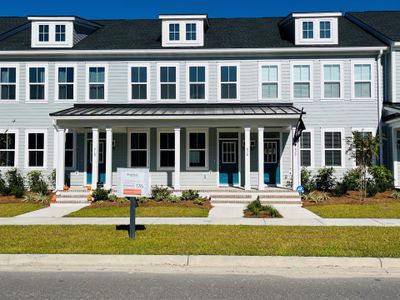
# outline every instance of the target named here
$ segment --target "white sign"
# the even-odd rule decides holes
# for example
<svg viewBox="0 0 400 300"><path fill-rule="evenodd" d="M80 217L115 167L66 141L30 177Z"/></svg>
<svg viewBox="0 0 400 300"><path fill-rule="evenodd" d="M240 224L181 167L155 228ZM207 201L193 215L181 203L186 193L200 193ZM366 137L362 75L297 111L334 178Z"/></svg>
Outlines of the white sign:
<svg viewBox="0 0 400 300"><path fill-rule="evenodd" d="M118 197L150 197L150 186L149 169L121 168L117 168L118 182L117 189L117 193Z"/></svg>

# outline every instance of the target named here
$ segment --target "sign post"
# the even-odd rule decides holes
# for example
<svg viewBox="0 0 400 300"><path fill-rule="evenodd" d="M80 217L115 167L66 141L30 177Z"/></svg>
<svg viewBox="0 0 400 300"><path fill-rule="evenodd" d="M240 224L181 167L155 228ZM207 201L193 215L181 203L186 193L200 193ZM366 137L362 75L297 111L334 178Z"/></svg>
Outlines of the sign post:
<svg viewBox="0 0 400 300"><path fill-rule="evenodd" d="M118 168L117 171L119 182L117 188L117 195L120 197L127 197L130 201L130 216L129 235L130 239L135 239L136 214L136 210L137 204L136 197L150 197L150 186L149 169L120 168Z"/></svg>

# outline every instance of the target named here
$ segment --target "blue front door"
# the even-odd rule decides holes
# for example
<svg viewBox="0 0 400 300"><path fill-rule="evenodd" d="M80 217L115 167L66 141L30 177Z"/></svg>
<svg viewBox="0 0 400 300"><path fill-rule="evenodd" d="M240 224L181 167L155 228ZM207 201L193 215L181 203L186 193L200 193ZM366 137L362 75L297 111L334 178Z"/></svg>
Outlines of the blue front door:
<svg viewBox="0 0 400 300"><path fill-rule="evenodd" d="M98 183L100 184L104 184L105 182L105 148L105 141L100 139L99 144L99 172L98 176L99 180ZM87 143L88 150L87 153L87 184L92 184L92 140L88 140Z"/></svg>
<svg viewBox="0 0 400 300"><path fill-rule="evenodd" d="M220 185L239 185L238 150L238 140L220 140L219 145L219 179Z"/></svg>
<svg viewBox="0 0 400 300"><path fill-rule="evenodd" d="M279 140L265 140L264 143L264 183L270 185L280 184L280 172L279 159L280 155L279 150Z"/></svg>

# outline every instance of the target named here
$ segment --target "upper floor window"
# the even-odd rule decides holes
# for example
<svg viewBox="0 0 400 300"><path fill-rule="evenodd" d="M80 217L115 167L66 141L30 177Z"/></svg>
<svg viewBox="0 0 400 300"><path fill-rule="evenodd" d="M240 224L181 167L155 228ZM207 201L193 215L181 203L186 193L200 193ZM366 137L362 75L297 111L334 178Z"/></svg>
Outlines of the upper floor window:
<svg viewBox="0 0 400 300"><path fill-rule="evenodd" d="M14 67L1 67L0 70L0 100L16 100L16 68Z"/></svg>
<svg viewBox="0 0 400 300"><path fill-rule="evenodd" d="M307 98L307 99L311 98L311 76L310 65L295 65L293 69L294 73L293 78L293 97L296 98L303 98L303 99Z"/></svg>
<svg viewBox="0 0 400 300"><path fill-rule="evenodd" d="M0 167L15 167L16 165L16 133L7 132L5 133L0 133Z"/></svg>
<svg viewBox="0 0 400 300"><path fill-rule="evenodd" d="M305 21L302 24L302 29L303 39L313 39L314 37L314 26L313 22Z"/></svg>
<svg viewBox="0 0 400 300"><path fill-rule="evenodd" d="M329 21L321 21L320 24L320 38L323 39L330 39L331 37L331 22Z"/></svg>
<svg viewBox="0 0 400 300"><path fill-rule="evenodd" d="M340 68L341 68L340 64L325 64L324 66L323 64L324 80L324 98L341 98L341 72Z"/></svg>
<svg viewBox="0 0 400 300"><path fill-rule="evenodd" d="M237 99L238 78L237 71L237 66L221 66L220 70L221 94L221 99Z"/></svg>
<svg viewBox="0 0 400 300"><path fill-rule="evenodd" d="M296 45L315 45L338 44L338 19L343 13L301 13L297 14L297 12L294 17L294 36Z"/></svg>
<svg viewBox="0 0 400 300"><path fill-rule="evenodd" d="M370 64L355 64L354 67L354 94L355 98L371 98L372 92L372 71L371 73L372 65Z"/></svg>
<svg viewBox="0 0 400 300"><path fill-rule="evenodd" d="M187 24L186 25L186 40L195 40L197 39L196 34L196 23L189 23Z"/></svg>
<svg viewBox="0 0 400 300"><path fill-rule="evenodd" d="M29 99L32 100L46 100L46 68L44 67L29 67Z"/></svg>
<svg viewBox="0 0 400 300"><path fill-rule="evenodd" d="M205 99L206 79L206 68L203 66L190 66L189 69L189 91L190 99Z"/></svg>
<svg viewBox="0 0 400 300"><path fill-rule="evenodd" d="M55 41L58 42L65 42L66 38L65 39L66 30L66 26L64 25L56 25L55 28Z"/></svg>
<svg viewBox="0 0 400 300"><path fill-rule="evenodd" d="M169 25L169 40L174 41L178 41L180 38L180 24L174 23L170 24Z"/></svg>
<svg viewBox="0 0 400 300"><path fill-rule="evenodd" d="M274 99L278 98L278 66L276 65L265 65L261 66L261 98L264 99Z"/></svg>
<svg viewBox="0 0 400 300"><path fill-rule="evenodd" d="M74 67L59 67L58 70L58 99L61 100L73 100L74 98Z"/></svg>
<svg viewBox="0 0 400 300"><path fill-rule="evenodd" d="M106 73L105 67L89 67L89 100L105 100L105 71Z"/></svg>
<svg viewBox="0 0 400 300"><path fill-rule="evenodd" d="M42 42L48 42L49 40L49 25L39 25L39 41Z"/></svg>
<svg viewBox="0 0 400 300"><path fill-rule="evenodd" d="M160 93L161 99L176 99L177 97L177 84L176 67L174 66L162 66L164 67L160 67L160 88L161 92Z"/></svg>
<svg viewBox="0 0 400 300"><path fill-rule="evenodd" d="M145 66L133 66L135 67L131 67L131 100L142 100L147 99L147 86L148 82L147 75L147 67Z"/></svg>

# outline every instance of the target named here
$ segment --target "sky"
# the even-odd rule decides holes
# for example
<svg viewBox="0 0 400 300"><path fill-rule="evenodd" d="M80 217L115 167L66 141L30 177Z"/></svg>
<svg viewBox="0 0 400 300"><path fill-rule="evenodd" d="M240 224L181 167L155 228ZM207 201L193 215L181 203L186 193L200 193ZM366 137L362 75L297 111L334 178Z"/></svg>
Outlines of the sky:
<svg viewBox="0 0 400 300"><path fill-rule="evenodd" d="M108 19L117 18L126 19L157 18L158 14L197 13L208 13L209 17L242 17L285 16L291 12L316 11L345 11L386 10L400 10L400 0L295 0L202 0L107 0L13 0L11 1L1 0L2 3L0 11L0 15L5 16L50 15L76 15L84 18L95 19Z"/></svg>

